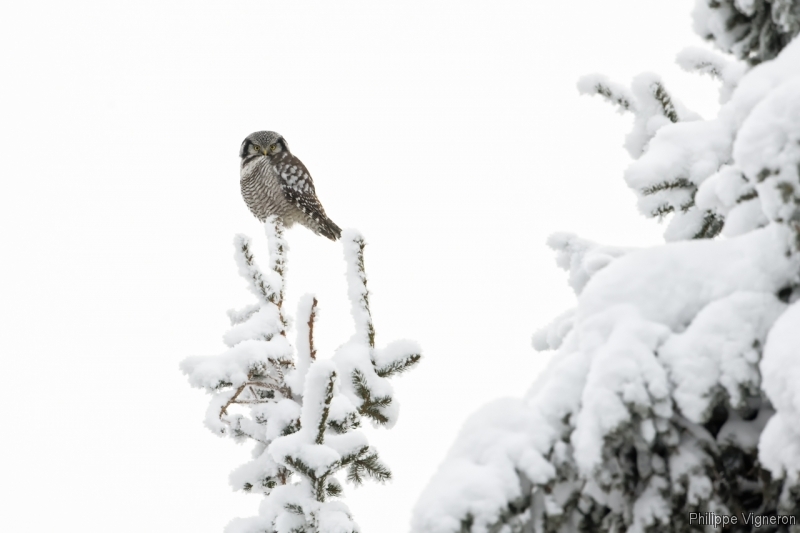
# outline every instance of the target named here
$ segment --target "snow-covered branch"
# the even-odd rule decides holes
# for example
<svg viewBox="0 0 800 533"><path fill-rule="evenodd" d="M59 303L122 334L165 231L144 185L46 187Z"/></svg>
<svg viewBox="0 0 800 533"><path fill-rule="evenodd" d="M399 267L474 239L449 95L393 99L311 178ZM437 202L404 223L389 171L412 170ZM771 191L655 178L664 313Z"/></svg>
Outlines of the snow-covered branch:
<svg viewBox="0 0 800 533"><path fill-rule="evenodd" d="M623 112L627 111L635 113L637 109L634 97L630 90L624 86L611 81L606 76L599 74L590 74L580 78L577 85L580 94L591 95L597 94L613 105L618 106L618 111Z"/></svg>

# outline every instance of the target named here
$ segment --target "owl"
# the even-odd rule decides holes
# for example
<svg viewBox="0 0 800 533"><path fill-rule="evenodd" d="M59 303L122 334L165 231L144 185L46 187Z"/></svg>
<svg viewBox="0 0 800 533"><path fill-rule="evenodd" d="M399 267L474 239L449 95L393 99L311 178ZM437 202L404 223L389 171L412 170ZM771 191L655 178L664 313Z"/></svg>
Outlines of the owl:
<svg viewBox="0 0 800 533"><path fill-rule="evenodd" d="M240 149L240 184L243 197L250 211L262 222L272 215L280 217L287 228L298 222L315 233L336 241L341 235L341 229L328 218L316 195L312 178L303 163L290 152L287 142L279 133L268 131L261 131L250 134L243 142Z"/></svg>

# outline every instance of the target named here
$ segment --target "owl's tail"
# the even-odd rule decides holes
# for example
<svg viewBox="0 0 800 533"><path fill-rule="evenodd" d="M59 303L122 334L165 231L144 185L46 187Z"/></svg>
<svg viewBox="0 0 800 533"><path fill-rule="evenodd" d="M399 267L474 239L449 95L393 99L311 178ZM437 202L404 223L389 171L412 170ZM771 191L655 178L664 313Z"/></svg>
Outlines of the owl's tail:
<svg viewBox="0 0 800 533"><path fill-rule="evenodd" d="M341 236L341 228L334 223L333 221L326 217L318 222L318 233L328 238L333 241L338 240Z"/></svg>

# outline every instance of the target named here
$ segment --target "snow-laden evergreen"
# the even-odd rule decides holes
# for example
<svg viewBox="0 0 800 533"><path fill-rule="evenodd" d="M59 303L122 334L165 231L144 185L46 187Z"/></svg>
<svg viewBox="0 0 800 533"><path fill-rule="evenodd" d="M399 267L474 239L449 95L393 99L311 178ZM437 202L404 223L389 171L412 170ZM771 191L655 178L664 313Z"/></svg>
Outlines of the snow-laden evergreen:
<svg viewBox="0 0 800 533"><path fill-rule="evenodd" d="M738 519L731 531L800 531L789 522L800 519L800 182L800 41L771 35L795 36L796 3L778 1L698 1L697 18L716 30L717 44L749 62L726 58L706 50L690 49L678 55L680 66L719 79L721 107L717 116L705 121L668 94L665 83L652 73L636 77L630 89L596 74L579 80L580 92L599 95L636 118L625 145L634 160L624 174L645 216L668 218L664 245L636 250L597 245L569 234L555 234L549 241L577 297L577 305L534 334L534 348L558 350L524 398L497 400L471 417L416 505L411 528L416 533L487 532L672 532L711 531L708 520ZM773 517L769 527L754 518Z"/></svg>
<svg viewBox="0 0 800 533"><path fill-rule="evenodd" d="M712 41L721 49L753 64L772 59L800 32L800 4L795 0L698 0L693 14L695 32Z"/></svg>
<svg viewBox="0 0 800 533"><path fill-rule="evenodd" d="M364 416L377 426L391 427L398 417L398 407L388 378L412 368L421 358L420 347L413 341L396 341L383 348L375 348L375 333L370 311L363 254L365 243L363 237L353 230L344 231L343 239L348 287L356 333L328 359L318 358L314 342L314 328L317 318L317 300L312 294L300 298L296 320L297 338L293 347L288 340L284 300L287 246L280 221L272 216L265 225L269 248L269 269L261 270L255 262L249 238L238 234L235 239L236 261L258 303L228 313L233 327L222 337L229 349L218 356L189 357L180 364L191 385L205 390L212 396L205 419L206 426L218 436L229 436L238 441L254 440L253 459L232 472L229 480L234 489L265 495L256 517L232 520L225 533L348 533L360 531L346 505L338 498L343 494L342 480L358 485L368 478L383 482L392 474L359 428Z"/></svg>

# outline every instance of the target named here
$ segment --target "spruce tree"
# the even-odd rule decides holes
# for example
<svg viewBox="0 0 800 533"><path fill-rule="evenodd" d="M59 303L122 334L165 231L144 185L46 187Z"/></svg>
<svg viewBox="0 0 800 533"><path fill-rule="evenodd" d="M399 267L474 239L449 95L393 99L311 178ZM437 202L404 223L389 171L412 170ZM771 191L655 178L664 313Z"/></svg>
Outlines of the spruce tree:
<svg viewBox="0 0 800 533"><path fill-rule="evenodd" d="M255 262L250 239L240 234L235 237L235 256L240 271L257 303L229 313L232 328L223 336L229 349L220 355L189 357L180 364L191 385L205 390L212 396L204 422L213 433L241 441L254 441L253 459L230 474L232 488L265 496L257 516L233 521L224 529L228 533L348 533L360 530L342 499L344 481L359 485L369 478L383 483L391 478L391 472L359 428L365 417L377 426L392 427L399 412L388 378L409 370L421 359L420 347L412 341L397 341L376 349L363 256L365 241L356 231L345 231L342 238L355 334L328 359L318 358L313 331L317 320L317 300L312 294L301 297L296 318L297 337L294 346L288 341L284 297L287 245L280 220L272 216L265 224L269 249L269 268L263 272Z"/></svg>
<svg viewBox="0 0 800 533"><path fill-rule="evenodd" d="M704 120L677 101L657 75L641 74L629 89L596 74L579 80L580 92L598 95L634 116L634 127L625 144L634 161L624 174L644 216L667 219L664 245L636 250L599 245L562 232L548 241L577 296L577 306L534 334L534 348L557 352L525 398L496 401L472 416L415 507L413 532L700 532L705 531L800 532L800 208L800 39L796 39L800 17L795 1L698 1L695 28L735 58L726 58L708 50L688 49L678 56L680 66L719 79L721 107L716 118Z"/></svg>

